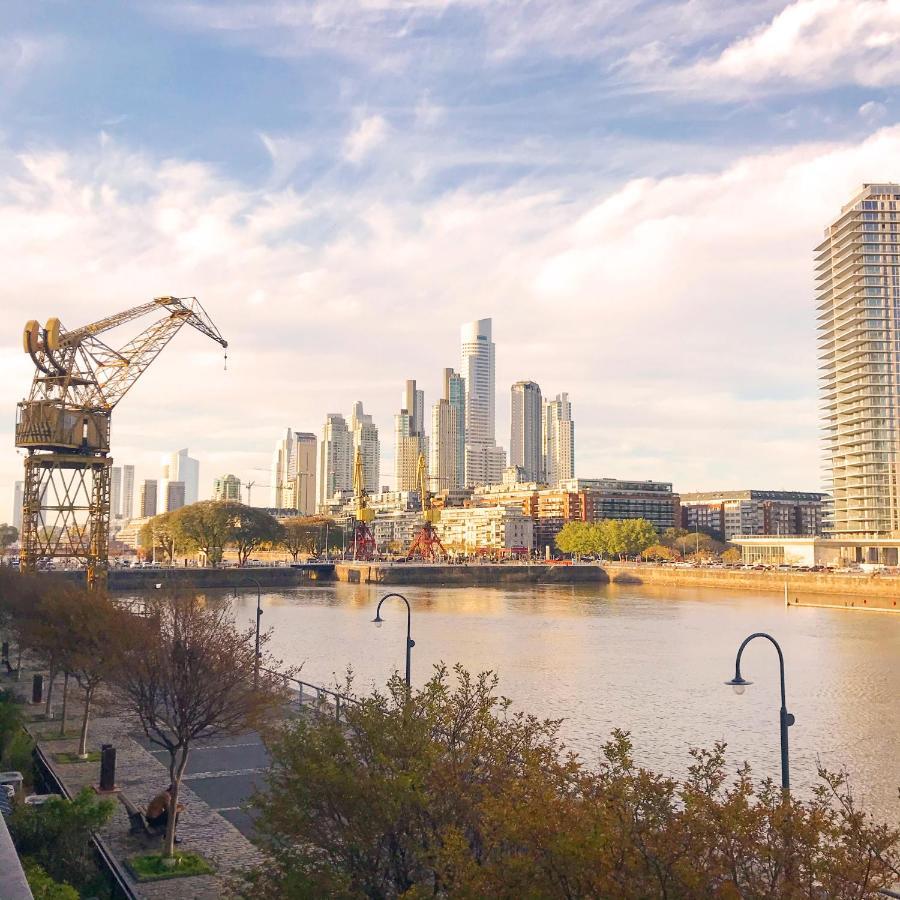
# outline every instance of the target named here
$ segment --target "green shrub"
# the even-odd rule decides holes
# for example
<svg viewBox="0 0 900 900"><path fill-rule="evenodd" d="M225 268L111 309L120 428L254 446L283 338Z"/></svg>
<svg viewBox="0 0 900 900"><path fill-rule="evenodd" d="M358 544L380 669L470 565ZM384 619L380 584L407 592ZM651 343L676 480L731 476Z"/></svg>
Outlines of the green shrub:
<svg viewBox="0 0 900 900"><path fill-rule="evenodd" d="M90 844L91 834L110 819L116 806L112 800L98 798L89 788L85 788L71 802L63 798L55 798L40 806L18 805L9 820L10 830L18 852L23 856L29 856L56 880L68 882L81 888L95 881L97 873Z"/></svg>
<svg viewBox="0 0 900 900"><path fill-rule="evenodd" d="M22 706L16 702L12 694L7 690L0 690L0 758L5 758L8 746L15 736L21 732L23 721Z"/></svg>
<svg viewBox="0 0 900 900"><path fill-rule="evenodd" d="M44 869L31 858L26 858L23 862L24 871L35 900L79 900L79 892L68 883L55 881Z"/></svg>
<svg viewBox="0 0 900 900"><path fill-rule="evenodd" d="M28 733L21 730L13 736L0 759L0 767L4 770L10 770L22 772L27 784L33 784L34 759L33 758L34 742Z"/></svg>

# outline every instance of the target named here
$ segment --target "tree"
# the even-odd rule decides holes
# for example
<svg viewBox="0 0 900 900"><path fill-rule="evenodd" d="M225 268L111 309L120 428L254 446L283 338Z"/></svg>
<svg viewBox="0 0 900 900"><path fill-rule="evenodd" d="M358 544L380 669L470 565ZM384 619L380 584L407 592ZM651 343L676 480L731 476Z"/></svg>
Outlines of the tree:
<svg viewBox="0 0 900 900"><path fill-rule="evenodd" d="M646 548L641 554L646 560L665 561L671 561L678 558L677 553L669 547L657 543Z"/></svg>
<svg viewBox="0 0 900 900"><path fill-rule="evenodd" d="M141 527L138 536L139 545L144 549L152 554L154 548L159 548L162 552L165 560L172 566L176 553L183 549L185 544L185 538L176 515L177 510L158 515L153 517Z"/></svg>
<svg viewBox="0 0 900 900"><path fill-rule="evenodd" d="M741 562L743 557L740 549L731 547L722 552L720 557L722 562L728 565L735 565Z"/></svg>
<svg viewBox="0 0 900 900"><path fill-rule="evenodd" d="M608 519L595 523L597 545L600 553L604 556L610 558L621 557L626 551L625 534L622 527L622 523L617 520Z"/></svg>
<svg viewBox="0 0 900 900"><path fill-rule="evenodd" d="M558 722L516 713L496 692L496 677L439 667L425 688L410 695L397 675L380 692L347 707L341 724L326 716L297 718L268 737L272 766L256 804L261 813L256 829L266 855L265 864L247 876L244 896L258 900L288 897L452 897L456 898L597 897L868 897L897 878L899 831L872 822L856 808L843 777L822 772L823 786L809 802L786 796L769 780L756 784L745 766L734 782L727 772L723 745L693 753L693 761L682 783L637 766L628 735L617 731L603 749L603 763L595 770L563 749Z"/></svg>
<svg viewBox="0 0 900 900"><path fill-rule="evenodd" d="M577 556L590 554L596 551L592 531L592 526L588 523L577 521L570 521L563 526L556 538L556 545L562 552Z"/></svg>
<svg viewBox="0 0 900 900"><path fill-rule="evenodd" d="M243 505L230 502L202 501L181 508L172 514L173 524L179 531L187 548L204 553L209 565L215 567L221 562L224 548L233 539L236 520L235 507Z"/></svg>
<svg viewBox="0 0 900 900"><path fill-rule="evenodd" d="M254 678L257 666L254 628L238 631L228 608L205 605L192 596L165 594L155 599L148 616L134 622L130 640L125 640L115 678L149 740L169 753L169 777L172 785L164 855L174 856L175 818L181 781L193 744L200 738L239 733L260 726L286 700L285 679L272 673L279 665L264 649L271 635L262 635L259 679Z"/></svg>
<svg viewBox="0 0 900 900"><path fill-rule="evenodd" d="M280 545L291 554L292 560L296 563L301 553L316 554L321 543L323 545L324 526L322 520L317 517L293 517L283 521L280 539Z"/></svg>
<svg viewBox="0 0 900 900"><path fill-rule="evenodd" d="M0 526L0 549L4 550L17 541L19 536L18 529L6 523L2 523Z"/></svg>
<svg viewBox="0 0 900 900"><path fill-rule="evenodd" d="M262 545L278 542L281 538L281 527L275 518L263 510L236 503L227 503L232 509L234 523L229 543L237 550L239 567L245 566L250 554Z"/></svg>
<svg viewBox="0 0 900 900"><path fill-rule="evenodd" d="M618 523L625 555L634 556L641 553L657 541L658 535L654 525L645 519L639 518L624 520Z"/></svg>

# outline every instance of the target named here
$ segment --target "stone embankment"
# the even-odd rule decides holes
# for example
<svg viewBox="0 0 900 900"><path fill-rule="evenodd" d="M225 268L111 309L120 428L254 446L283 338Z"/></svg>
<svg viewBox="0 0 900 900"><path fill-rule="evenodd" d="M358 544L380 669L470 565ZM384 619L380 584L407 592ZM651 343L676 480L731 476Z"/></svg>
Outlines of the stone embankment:
<svg viewBox="0 0 900 900"><path fill-rule="evenodd" d="M573 566L535 563L467 564L448 565L421 563L344 562L335 564L335 575L338 581L353 583L367 583L392 585L491 586L519 583L523 584L536 583L548 584L559 583L607 583L610 579L602 567L585 565Z"/></svg>

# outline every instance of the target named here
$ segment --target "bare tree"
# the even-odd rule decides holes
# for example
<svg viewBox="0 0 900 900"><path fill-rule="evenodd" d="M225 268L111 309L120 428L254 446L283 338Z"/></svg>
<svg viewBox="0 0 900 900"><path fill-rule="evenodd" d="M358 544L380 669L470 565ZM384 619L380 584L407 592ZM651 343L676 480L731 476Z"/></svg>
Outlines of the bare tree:
<svg viewBox="0 0 900 900"><path fill-rule="evenodd" d="M181 782L192 746L199 739L224 734L237 734L256 727L280 709L288 695L283 677L271 673L279 664L265 650L261 650L262 671L257 684L253 685L256 659L255 629L238 630L227 606L211 607L194 596L162 595L132 634L121 660L117 679L150 742L168 751L171 791L164 855L174 856L175 821ZM270 635L261 635L261 648L265 647Z"/></svg>

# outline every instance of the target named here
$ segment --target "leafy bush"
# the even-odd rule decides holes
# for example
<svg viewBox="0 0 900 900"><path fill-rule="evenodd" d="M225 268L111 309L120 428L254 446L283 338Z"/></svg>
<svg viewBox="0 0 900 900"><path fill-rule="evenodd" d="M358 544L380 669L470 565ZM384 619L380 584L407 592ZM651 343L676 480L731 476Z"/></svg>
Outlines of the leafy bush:
<svg viewBox="0 0 900 900"><path fill-rule="evenodd" d="M15 702L15 696L9 690L0 690L0 758L5 757L9 744L17 734L21 732L23 721L22 705Z"/></svg>
<svg viewBox="0 0 900 900"><path fill-rule="evenodd" d="M618 731L604 748L602 765L593 770L563 748L557 722L512 712L509 701L496 695L496 678L487 672L475 678L458 666L453 676L442 666L423 689L408 696L405 683L395 676L386 691L346 707L346 721L299 719L271 739L272 764L266 789L256 800L262 814L256 826L267 855L266 864L247 876L246 897L261 900L299 896L331 897L576 898L720 897L875 898L877 889L893 884L900 870L899 831L877 824L857 809L844 776L821 772L822 786L809 801L785 794L769 780L754 783L746 766L729 778L723 745L694 753L688 775L682 783L637 766L627 734Z"/></svg>
<svg viewBox="0 0 900 900"><path fill-rule="evenodd" d="M24 871L35 900L79 900L79 892L69 884L56 881L38 864L32 858L26 858L23 862Z"/></svg>
<svg viewBox="0 0 900 900"><path fill-rule="evenodd" d="M99 798L88 788L84 788L71 802L62 797L52 799L40 806L18 805L9 820L10 831L20 856L29 856L56 880L82 887L95 880L97 873L90 844L91 834L110 819L115 809L114 801Z"/></svg>

